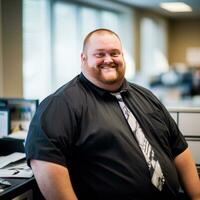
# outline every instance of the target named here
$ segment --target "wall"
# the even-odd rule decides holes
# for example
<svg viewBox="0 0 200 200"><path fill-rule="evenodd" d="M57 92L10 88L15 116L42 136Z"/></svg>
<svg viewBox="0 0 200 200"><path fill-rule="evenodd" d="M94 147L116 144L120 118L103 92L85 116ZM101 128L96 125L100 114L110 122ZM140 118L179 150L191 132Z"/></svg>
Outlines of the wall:
<svg viewBox="0 0 200 200"><path fill-rule="evenodd" d="M3 96L3 68L2 53L2 36L1 31L2 33L1 24L2 26L1 19L1 14L2 16L1 7L1 0L0 1L0 97Z"/></svg>
<svg viewBox="0 0 200 200"><path fill-rule="evenodd" d="M2 41L1 39L2 55L3 60L0 57L0 61L2 60L3 67L1 67L1 72L3 75L3 95L1 90L1 96L8 97L23 97L22 70L22 0L1 0L1 22L2 28L1 33ZM2 81L2 76L1 79L0 84Z"/></svg>
<svg viewBox="0 0 200 200"><path fill-rule="evenodd" d="M174 19L169 21L169 63L173 65L173 63L186 63L186 58L185 60L186 53L186 49L189 47L200 47L200 20L198 19Z"/></svg>

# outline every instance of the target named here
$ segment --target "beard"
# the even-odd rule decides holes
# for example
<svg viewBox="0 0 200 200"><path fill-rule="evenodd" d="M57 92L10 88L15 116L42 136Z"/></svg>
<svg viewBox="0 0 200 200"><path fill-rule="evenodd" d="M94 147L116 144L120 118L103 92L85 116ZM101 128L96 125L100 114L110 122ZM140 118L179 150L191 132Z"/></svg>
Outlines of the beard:
<svg viewBox="0 0 200 200"><path fill-rule="evenodd" d="M99 79L103 82L108 84L112 84L118 81L119 77L120 77L120 73L118 69L118 66L101 66L99 69Z"/></svg>
<svg viewBox="0 0 200 200"><path fill-rule="evenodd" d="M100 64L95 66L91 66L87 63L86 62L84 68L86 69L84 70L89 77L94 80L95 80L100 83L105 84L111 85L119 82L121 83L124 78L125 70L125 64L123 63L119 65L119 64L112 63L108 65L104 64Z"/></svg>

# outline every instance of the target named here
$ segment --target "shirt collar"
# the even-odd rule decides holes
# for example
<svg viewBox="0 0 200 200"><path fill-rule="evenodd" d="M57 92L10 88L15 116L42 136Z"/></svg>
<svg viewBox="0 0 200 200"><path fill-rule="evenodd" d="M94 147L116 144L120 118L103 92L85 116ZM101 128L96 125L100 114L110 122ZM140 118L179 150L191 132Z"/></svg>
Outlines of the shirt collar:
<svg viewBox="0 0 200 200"><path fill-rule="evenodd" d="M98 87L98 86L95 85L86 78L83 74L82 72L79 76L79 79L84 86L88 87L94 91L95 92L102 96L106 95L110 95L111 92ZM123 93L127 93L130 88L128 81L125 78L120 89L118 92Z"/></svg>

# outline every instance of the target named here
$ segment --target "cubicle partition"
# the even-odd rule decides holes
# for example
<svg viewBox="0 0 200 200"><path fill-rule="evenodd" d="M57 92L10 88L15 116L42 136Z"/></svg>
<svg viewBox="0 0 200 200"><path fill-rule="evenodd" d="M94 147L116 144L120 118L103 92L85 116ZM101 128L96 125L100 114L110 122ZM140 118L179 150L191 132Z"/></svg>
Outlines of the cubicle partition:
<svg viewBox="0 0 200 200"><path fill-rule="evenodd" d="M171 115L176 122L180 130L186 139L188 143L190 150L191 148L192 154L196 164L199 171L200 165L200 108L168 108L169 111Z"/></svg>

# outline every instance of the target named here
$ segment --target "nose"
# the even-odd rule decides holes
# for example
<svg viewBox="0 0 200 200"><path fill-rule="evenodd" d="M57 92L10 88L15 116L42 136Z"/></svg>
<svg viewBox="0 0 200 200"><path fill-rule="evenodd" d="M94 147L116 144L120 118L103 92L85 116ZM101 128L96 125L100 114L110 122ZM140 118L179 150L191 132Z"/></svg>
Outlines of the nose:
<svg viewBox="0 0 200 200"><path fill-rule="evenodd" d="M106 54L104 58L104 63L109 63L113 62L113 61L112 57L108 54Z"/></svg>

